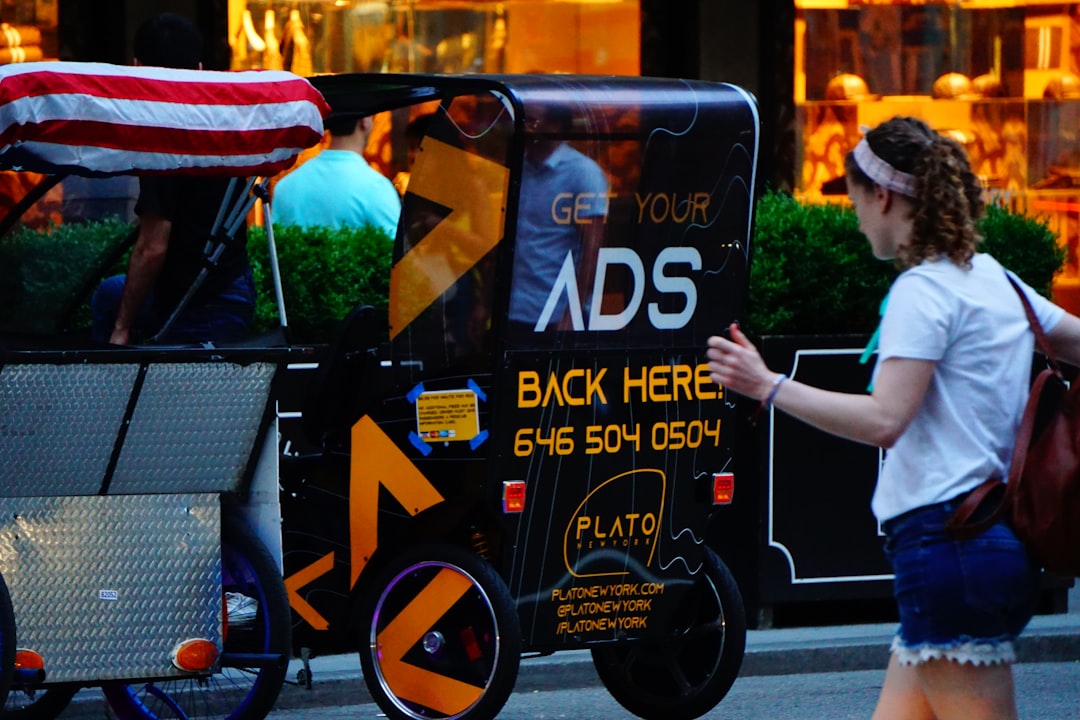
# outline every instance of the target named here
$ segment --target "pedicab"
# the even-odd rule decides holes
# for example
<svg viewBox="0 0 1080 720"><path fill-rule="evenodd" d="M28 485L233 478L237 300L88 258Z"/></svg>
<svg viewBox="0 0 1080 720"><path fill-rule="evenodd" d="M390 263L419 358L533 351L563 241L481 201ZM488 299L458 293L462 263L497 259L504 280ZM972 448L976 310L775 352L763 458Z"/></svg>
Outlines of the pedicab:
<svg viewBox="0 0 1080 720"><path fill-rule="evenodd" d="M18 671L2 717L47 719L60 713L80 687L101 686L115 717L127 719L212 717L257 720L269 712L284 680L290 650L288 605L281 572L275 416L271 392L275 380L291 350L169 346L165 327L143 348L95 344L79 334L41 332L38 321L93 289L108 259L94 254L99 248L45 246L24 251L4 269L5 331L0 341L0 570L10 581L20 647L2 667ZM307 81L288 73L218 73L58 62L7 66L0 70L0 160L6 170L41 173L45 177L3 222L7 232L22 211L64 177L157 174L227 175L234 178L206 248L205 279L225 245L236 240L259 185L239 178L266 176L290 165L301 150L320 141L325 103ZM7 627L0 625L0 641L9 642ZM58 283L65 272L82 279Z"/></svg>
<svg viewBox="0 0 1080 720"><path fill-rule="evenodd" d="M736 86L696 81L552 75L497 76L341 75L312 78L336 115L389 115L388 146L404 151L407 130L421 126L394 246L387 309L356 308L315 362L292 364L279 399L284 570L293 616L293 651L304 656L357 650L368 690L387 717L478 719L495 718L512 690L522 657L588 648L600 679L616 700L639 717L672 719L700 717L721 701L740 671L747 620L739 590L724 560L705 541L708 524L730 518L734 493L735 400L708 378L705 339L744 315L760 128L755 100Z"/></svg>
<svg viewBox="0 0 1080 720"><path fill-rule="evenodd" d="M24 462L3 471L0 568L11 580L21 644L44 658L45 682L20 684L14 694L25 717L53 717L75 688L98 684L122 717L220 717L253 720L266 713L285 677L280 658L357 651L367 688L388 718L495 718L512 691L522 657L588 648L601 679L618 703L645 718L693 718L710 710L726 695L742 663L746 623L740 591L721 556L706 544L708 525L728 520L734 505L735 401L706 374L704 340L744 314L760 126L754 99L735 86L695 81L565 76L339 75L311 79L335 114L389 116L395 153L406 154L407 130L422 118L394 245L387 308L356 307L327 346L255 339L239 347L89 347L72 340L15 339L4 344L5 455ZM241 548L233 506L276 520L279 500L283 578ZM189 602L198 621L184 629L217 645L222 655L210 669L186 673L163 659L178 638L174 621ZM230 693L218 681L239 665L253 681ZM256 607L254 622L235 622L239 603ZM286 597L292 616L282 624L278 601ZM234 556L252 582L235 581ZM277 534L258 523L272 548ZM201 574L190 555L204 551ZM288 298L278 298L284 328Z"/></svg>

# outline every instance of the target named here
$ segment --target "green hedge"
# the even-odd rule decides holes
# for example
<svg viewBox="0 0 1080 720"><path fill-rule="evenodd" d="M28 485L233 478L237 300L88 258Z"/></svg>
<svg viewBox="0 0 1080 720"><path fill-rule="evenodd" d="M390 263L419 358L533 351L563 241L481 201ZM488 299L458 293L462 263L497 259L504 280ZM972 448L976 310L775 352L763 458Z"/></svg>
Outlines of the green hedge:
<svg viewBox="0 0 1080 720"><path fill-rule="evenodd" d="M990 205L979 229L983 237L980 250L992 255L1044 296L1051 297L1053 278L1063 267L1067 253L1044 218L1034 218L1009 211L994 205Z"/></svg>
<svg viewBox="0 0 1080 720"><path fill-rule="evenodd" d="M747 329L755 334L870 333L878 324L880 303L896 274L893 264L875 259L850 205L803 203L784 193L766 192L757 204L753 239ZM1049 296L1054 274L1060 269L1066 256L1045 221L990 206L979 228L984 238L979 250L989 253L1043 294Z"/></svg>
<svg viewBox="0 0 1080 720"><path fill-rule="evenodd" d="M896 273L891 264L874 259L850 206L805 204L781 193L767 192L757 203L746 329L756 334L870 333L878 322L878 307ZM118 221L65 225L43 233L20 228L0 241L0 330L42 333L89 327L86 302L99 277L123 270L124 258L115 252L131 234L133 227ZM354 306L369 303L385 314L388 302L392 239L373 227L345 228L275 226L275 239L280 262L291 337L300 342L328 342L339 320ZM985 240L981 246L1037 289L1049 296L1052 279L1064 261L1064 252L1045 222L990 206L980 228ZM255 332L263 332L277 325L278 320L264 228L252 227L248 234L248 246L258 291Z"/></svg>
<svg viewBox="0 0 1080 720"><path fill-rule="evenodd" d="M45 334L67 331L86 331L89 327L88 299L101 278L126 269L126 249L135 227L117 220L62 225L43 232L19 228L0 241L0 331ZM324 342L330 339L338 322L352 307L369 303L384 313L388 305L391 238L374 227L346 228L275 226L275 235L291 337L299 342ZM257 289L255 332L264 332L279 323L264 227L251 227L247 241Z"/></svg>
<svg viewBox="0 0 1080 720"><path fill-rule="evenodd" d="M357 305L369 304L385 315L388 305L392 241L384 232L372 226L349 228L281 226L274 224L274 238L281 270L286 312L292 340L304 342L322 342L330 339L339 320ZM278 315L264 227L252 227L248 233L248 250L256 282L257 300L254 328L258 333L278 325Z"/></svg>
<svg viewBox="0 0 1080 720"><path fill-rule="evenodd" d="M124 268L123 251L134 230L133 226L119 220L61 225L50 230L37 231L18 227L0 239L0 314L0 329L5 331L47 334L69 329L89 326L88 298L101 278Z"/></svg>

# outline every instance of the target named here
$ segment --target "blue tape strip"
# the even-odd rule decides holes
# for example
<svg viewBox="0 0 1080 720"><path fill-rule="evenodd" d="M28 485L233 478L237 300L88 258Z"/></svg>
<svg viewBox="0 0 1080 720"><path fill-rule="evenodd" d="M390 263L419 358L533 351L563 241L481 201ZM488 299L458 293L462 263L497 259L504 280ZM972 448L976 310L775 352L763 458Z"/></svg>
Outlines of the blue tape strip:
<svg viewBox="0 0 1080 720"><path fill-rule="evenodd" d="M478 397L482 402L486 402L486 395L479 386L474 380L470 379L467 384L469 389L473 391Z"/></svg>
<svg viewBox="0 0 1080 720"><path fill-rule="evenodd" d="M486 441L489 435L488 430L481 430L475 437L470 440L470 449L475 450Z"/></svg>
<svg viewBox="0 0 1080 720"><path fill-rule="evenodd" d="M407 395L408 402L415 404L417 398L425 391L423 383L420 383L412 389Z"/></svg>
<svg viewBox="0 0 1080 720"><path fill-rule="evenodd" d="M426 457L432 452L432 447L418 435L414 432L409 432L409 439L414 446L418 450Z"/></svg>

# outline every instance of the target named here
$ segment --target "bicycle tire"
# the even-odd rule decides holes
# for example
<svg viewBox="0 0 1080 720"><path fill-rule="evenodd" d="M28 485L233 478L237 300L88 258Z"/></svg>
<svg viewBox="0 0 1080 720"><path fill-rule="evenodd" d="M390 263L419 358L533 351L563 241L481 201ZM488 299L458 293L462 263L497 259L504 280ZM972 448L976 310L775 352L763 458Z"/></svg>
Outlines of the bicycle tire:
<svg viewBox="0 0 1080 720"><path fill-rule="evenodd" d="M521 632L515 603L501 577L490 564L469 550L448 544L431 544L412 549L390 563L378 579L367 586L361 625L360 658L364 679L373 698L390 720L490 720L498 714L512 691L518 673L521 649ZM395 619L415 611L421 595L420 608L431 601L430 588L437 587L436 597L452 597L445 608L441 599L433 602L436 607L415 639L411 637L419 627L415 622L405 628L396 627ZM415 677L426 678L427 691L419 691Z"/></svg>
<svg viewBox="0 0 1080 720"><path fill-rule="evenodd" d="M712 710L728 692L738 675L745 651L746 619L742 597L732 574L716 553L706 547L703 566L693 593L688 596L685 607L675 616L668 638L636 643L612 643L595 646L591 651L594 666L601 681L615 700L632 713L648 720L692 720Z"/></svg>
<svg viewBox="0 0 1080 720"><path fill-rule="evenodd" d="M0 708L4 705L10 690L14 676L17 641L16 636L16 625L13 606L8 588L2 576L0 576Z"/></svg>
<svg viewBox="0 0 1080 720"><path fill-rule="evenodd" d="M79 688L64 686L21 686L14 682L0 713L0 720L54 720L67 708Z"/></svg>

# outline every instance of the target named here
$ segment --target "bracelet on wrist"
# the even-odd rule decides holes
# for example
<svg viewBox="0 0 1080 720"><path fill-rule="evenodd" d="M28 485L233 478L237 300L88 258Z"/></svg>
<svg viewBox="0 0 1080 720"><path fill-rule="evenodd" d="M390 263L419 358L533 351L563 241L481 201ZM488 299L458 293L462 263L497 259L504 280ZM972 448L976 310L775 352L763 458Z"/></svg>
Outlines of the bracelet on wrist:
<svg viewBox="0 0 1080 720"><path fill-rule="evenodd" d="M789 377L785 374L780 374L773 381L771 389L766 398L763 399L762 403L763 407L771 405L781 385Z"/></svg>
<svg viewBox="0 0 1080 720"><path fill-rule="evenodd" d="M755 426L762 411L772 403L778 391L780 386L789 377L785 374L781 374L773 380L772 386L767 396L762 399L756 410L753 414L750 422Z"/></svg>

